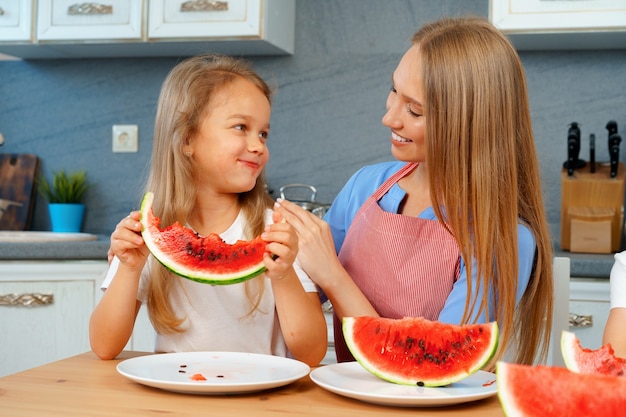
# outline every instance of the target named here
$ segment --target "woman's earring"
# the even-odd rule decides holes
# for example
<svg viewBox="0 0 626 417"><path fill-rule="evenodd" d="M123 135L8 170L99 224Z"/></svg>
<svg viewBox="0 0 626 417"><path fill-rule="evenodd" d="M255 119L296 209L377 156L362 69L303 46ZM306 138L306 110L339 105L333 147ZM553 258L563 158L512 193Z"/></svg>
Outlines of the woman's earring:
<svg viewBox="0 0 626 417"><path fill-rule="evenodd" d="M188 151L184 153L186 154L185 155L188 157L189 157L193 154L189 151Z"/></svg>

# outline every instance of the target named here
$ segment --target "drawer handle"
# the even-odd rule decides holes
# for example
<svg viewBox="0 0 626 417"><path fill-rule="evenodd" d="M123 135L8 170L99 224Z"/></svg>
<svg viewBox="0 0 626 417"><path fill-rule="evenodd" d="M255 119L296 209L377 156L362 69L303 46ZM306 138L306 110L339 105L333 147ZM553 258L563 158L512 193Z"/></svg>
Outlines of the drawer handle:
<svg viewBox="0 0 626 417"><path fill-rule="evenodd" d="M228 11L228 1L222 1L200 0L189 0L181 3L180 12L193 12L216 11Z"/></svg>
<svg viewBox="0 0 626 417"><path fill-rule="evenodd" d="M5 14L4 10L0 7L0 16L4 15Z"/></svg>
<svg viewBox="0 0 626 417"><path fill-rule="evenodd" d="M10 294L0 295L0 306L18 306L31 307L43 305L48 305L53 304L54 300L53 294L43 294L39 293L23 294L18 294L20 295L14 293Z"/></svg>
<svg viewBox="0 0 626 417"><path fill-rule="evenodd" d="M77 3L68 7L67 15L98 15L113 14L113 5L106 5L92 2L90 3L84 2L86 3L79 4Z"/></svg>
<svg viewBox="0 0 626 417"><path fill-rule="evenodd" d="M569 327L573 327L580 328L589 327L593 326L593 320L592 315L579 315L571 313L569 315Z"/></svg>

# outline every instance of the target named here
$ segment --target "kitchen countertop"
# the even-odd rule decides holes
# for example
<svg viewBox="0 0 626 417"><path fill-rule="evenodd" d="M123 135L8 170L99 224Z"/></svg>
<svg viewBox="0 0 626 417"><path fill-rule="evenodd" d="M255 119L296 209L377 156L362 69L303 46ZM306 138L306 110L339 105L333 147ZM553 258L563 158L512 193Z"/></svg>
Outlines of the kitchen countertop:
<svg viewBox="0 0 626 417"><path fill-rule="evenodd" d="M98 235L97 240L80 242L46 242L0 243L0 260L97 260L106 259L110 241L110 235ZM586 254L563 251L556 244L555 255L569 257L571 261L571 276L586 278L608 278L614 261L613 254Z"/></svg>
<svg viewBox="0 0 626 417"><path fill-rule="evenodd" d="M110 235L98 235L97 240L89 241L46 242L0 242L0 261L5 260L97 260L107 259L107 254L110 243Z"/></svg>

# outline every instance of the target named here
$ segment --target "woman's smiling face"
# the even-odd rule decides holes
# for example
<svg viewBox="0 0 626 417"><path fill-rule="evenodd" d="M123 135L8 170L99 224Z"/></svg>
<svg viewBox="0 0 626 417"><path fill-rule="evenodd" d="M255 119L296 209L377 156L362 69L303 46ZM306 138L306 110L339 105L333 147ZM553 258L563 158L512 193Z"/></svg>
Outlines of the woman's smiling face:
<svg viewBox="0 0 626 417"><path fill-rule="evenodd" d="M424 107L423 85L421 73L421 58L418 46L414 45L404 54L392 76L392 88L387 99L386 106L387 111L382 119L382 123L391 129L391 135L392 153L397 160L408 162L424 162L426 156L425 131L426 121L423 115Z"/></svg>

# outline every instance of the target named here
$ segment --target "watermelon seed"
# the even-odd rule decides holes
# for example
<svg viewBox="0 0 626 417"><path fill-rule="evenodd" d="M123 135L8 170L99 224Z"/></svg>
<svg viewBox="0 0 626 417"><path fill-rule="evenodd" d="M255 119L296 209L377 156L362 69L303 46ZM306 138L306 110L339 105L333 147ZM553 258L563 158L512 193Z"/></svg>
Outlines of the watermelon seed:
<svg viewBox="0 0 626 417"><path fill-rule="evenodd" d="M423 387L424 386L424 382L422 381L418 381L417 384L417 386Z"/></svg>

